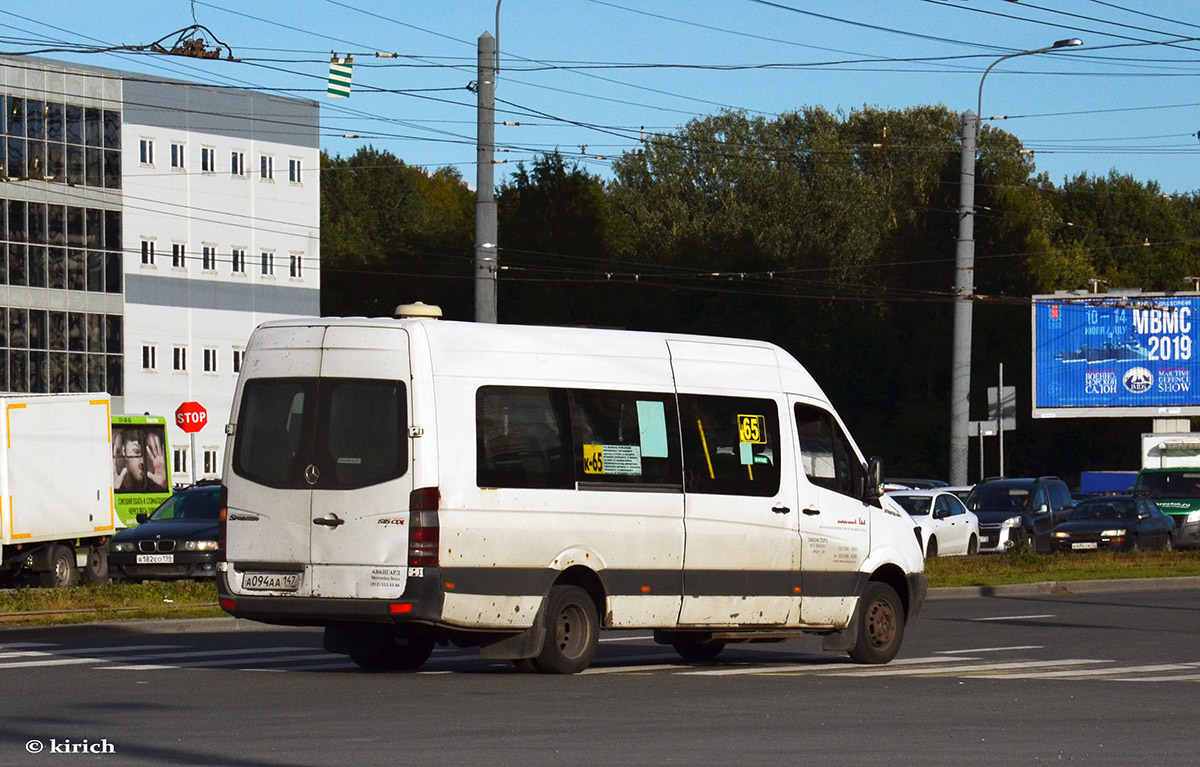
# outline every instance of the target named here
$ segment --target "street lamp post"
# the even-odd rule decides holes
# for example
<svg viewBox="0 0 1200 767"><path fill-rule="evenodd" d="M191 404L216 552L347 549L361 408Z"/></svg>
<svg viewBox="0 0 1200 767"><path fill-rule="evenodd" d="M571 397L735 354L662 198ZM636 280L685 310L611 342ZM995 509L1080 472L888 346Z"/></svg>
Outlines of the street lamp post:
<svg viewBox="0 0 1200 767"><path fill-rule="evenodd" d="M950 482L954 486L968 484L970 374L974 287L974 209L976 141L982 106L982 90L987 76L997 64L1012 58L1043 53L1057 49L1082 45L1079 37L1056 41L1050 46L1009 54L998 58L987 67L980 80L976 113L965 111L961 118L962 142L961 147L959 221L955 255L955 299L953 317L952 376L951 387Z"/></svg>

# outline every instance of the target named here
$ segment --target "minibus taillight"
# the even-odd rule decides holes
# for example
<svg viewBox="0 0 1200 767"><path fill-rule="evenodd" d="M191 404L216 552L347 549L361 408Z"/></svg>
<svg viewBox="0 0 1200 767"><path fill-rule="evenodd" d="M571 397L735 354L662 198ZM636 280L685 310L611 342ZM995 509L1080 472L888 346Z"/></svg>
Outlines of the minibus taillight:
<svg viewBox="0 0 1200 767"><path fill-rule="evenodd" d="M439 563L438 555L439 537L438 509L440 497L438 487L414 489L410 495L409 546L409 567L437 567Z"/></svg>
<svg viewBox="0 0 1200 767"><path fill-rule="evenodd" d="M228 494L226 486L222 485L220 495L220 504L218 534L218 549L216 553L216 561L221 562L226 561L227 527L227 498Z"/></svg>

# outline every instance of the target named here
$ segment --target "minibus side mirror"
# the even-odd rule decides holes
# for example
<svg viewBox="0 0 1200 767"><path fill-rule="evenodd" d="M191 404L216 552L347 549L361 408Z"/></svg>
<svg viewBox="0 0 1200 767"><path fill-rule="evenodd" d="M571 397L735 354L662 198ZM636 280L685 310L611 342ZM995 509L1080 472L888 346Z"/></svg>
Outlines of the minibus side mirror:
<svg viewBox="0 0 1200 767"><path fill-rule="evenodd" d="M878 500L883 494L883 467L881 458L877 457L873 457L868 460L866 467L866 486L864 490L863 499L868 502Z"/></svg>

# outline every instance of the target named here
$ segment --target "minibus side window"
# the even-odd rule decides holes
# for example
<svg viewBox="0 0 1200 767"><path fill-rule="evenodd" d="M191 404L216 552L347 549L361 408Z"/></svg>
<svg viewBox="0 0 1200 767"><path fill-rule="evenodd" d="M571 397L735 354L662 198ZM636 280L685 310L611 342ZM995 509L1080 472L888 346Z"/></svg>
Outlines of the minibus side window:
<svg viewBox="0 0 1200 767"><path fill-rule="evenodd" d="M565 445L569 444L569 422L566 390L537 387L486 386L478 389L476 401L477 461L477 483L479 487L508 488L549 488L568 489L574 487L573 468Z"/></svg>
<svg viewBox="0 0 1200 767"><path fill-rule="evenodd" d="M679 395L679 402L685 470L685 492L697 493L760 496L771 496L777 493L780 482L779 460L780 456L778 407L773 400L735 397L696 395Z"/></svg>
<svg viewBox="0 0 1200 767"><path fill-rule="evenodd" d="M845 434L830 413L819 408L798 403L795 407L795 412L801 462L805 474L812 483L855 498L860 497L865 477L864 469L858 460Z"/></svg>
<svg viewBox="0 0 1200 767"><path fill-rule="evenodd" d="M608 485L651 486L679 491L681 483L678 428L673 394L619 391L570 389L571 418L574 453L575 478L582 490L595 483Z"/></svg>

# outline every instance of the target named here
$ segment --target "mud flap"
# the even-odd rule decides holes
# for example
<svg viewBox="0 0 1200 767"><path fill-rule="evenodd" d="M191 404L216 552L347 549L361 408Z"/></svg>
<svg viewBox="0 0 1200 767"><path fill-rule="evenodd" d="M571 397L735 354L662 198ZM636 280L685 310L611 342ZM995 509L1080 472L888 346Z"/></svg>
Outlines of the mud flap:
<svg viewBox="0 0 1200 767"><path fill-rule="evenodd" d="M481 643L480 656L485 659L514 660L533 658L541 653L545 638L544 611L544 600L543 606L538 612L532 627L517 634L501 635L492 640L486 639Z"/></svg>
<svg viewBox="0 0 1200 767"><path fill-rule="evenodd" d="M845 629L824 635L822 647L823 651L849 651L854 647L857 637L860 610L857 604L850 621Z"/></svg>

